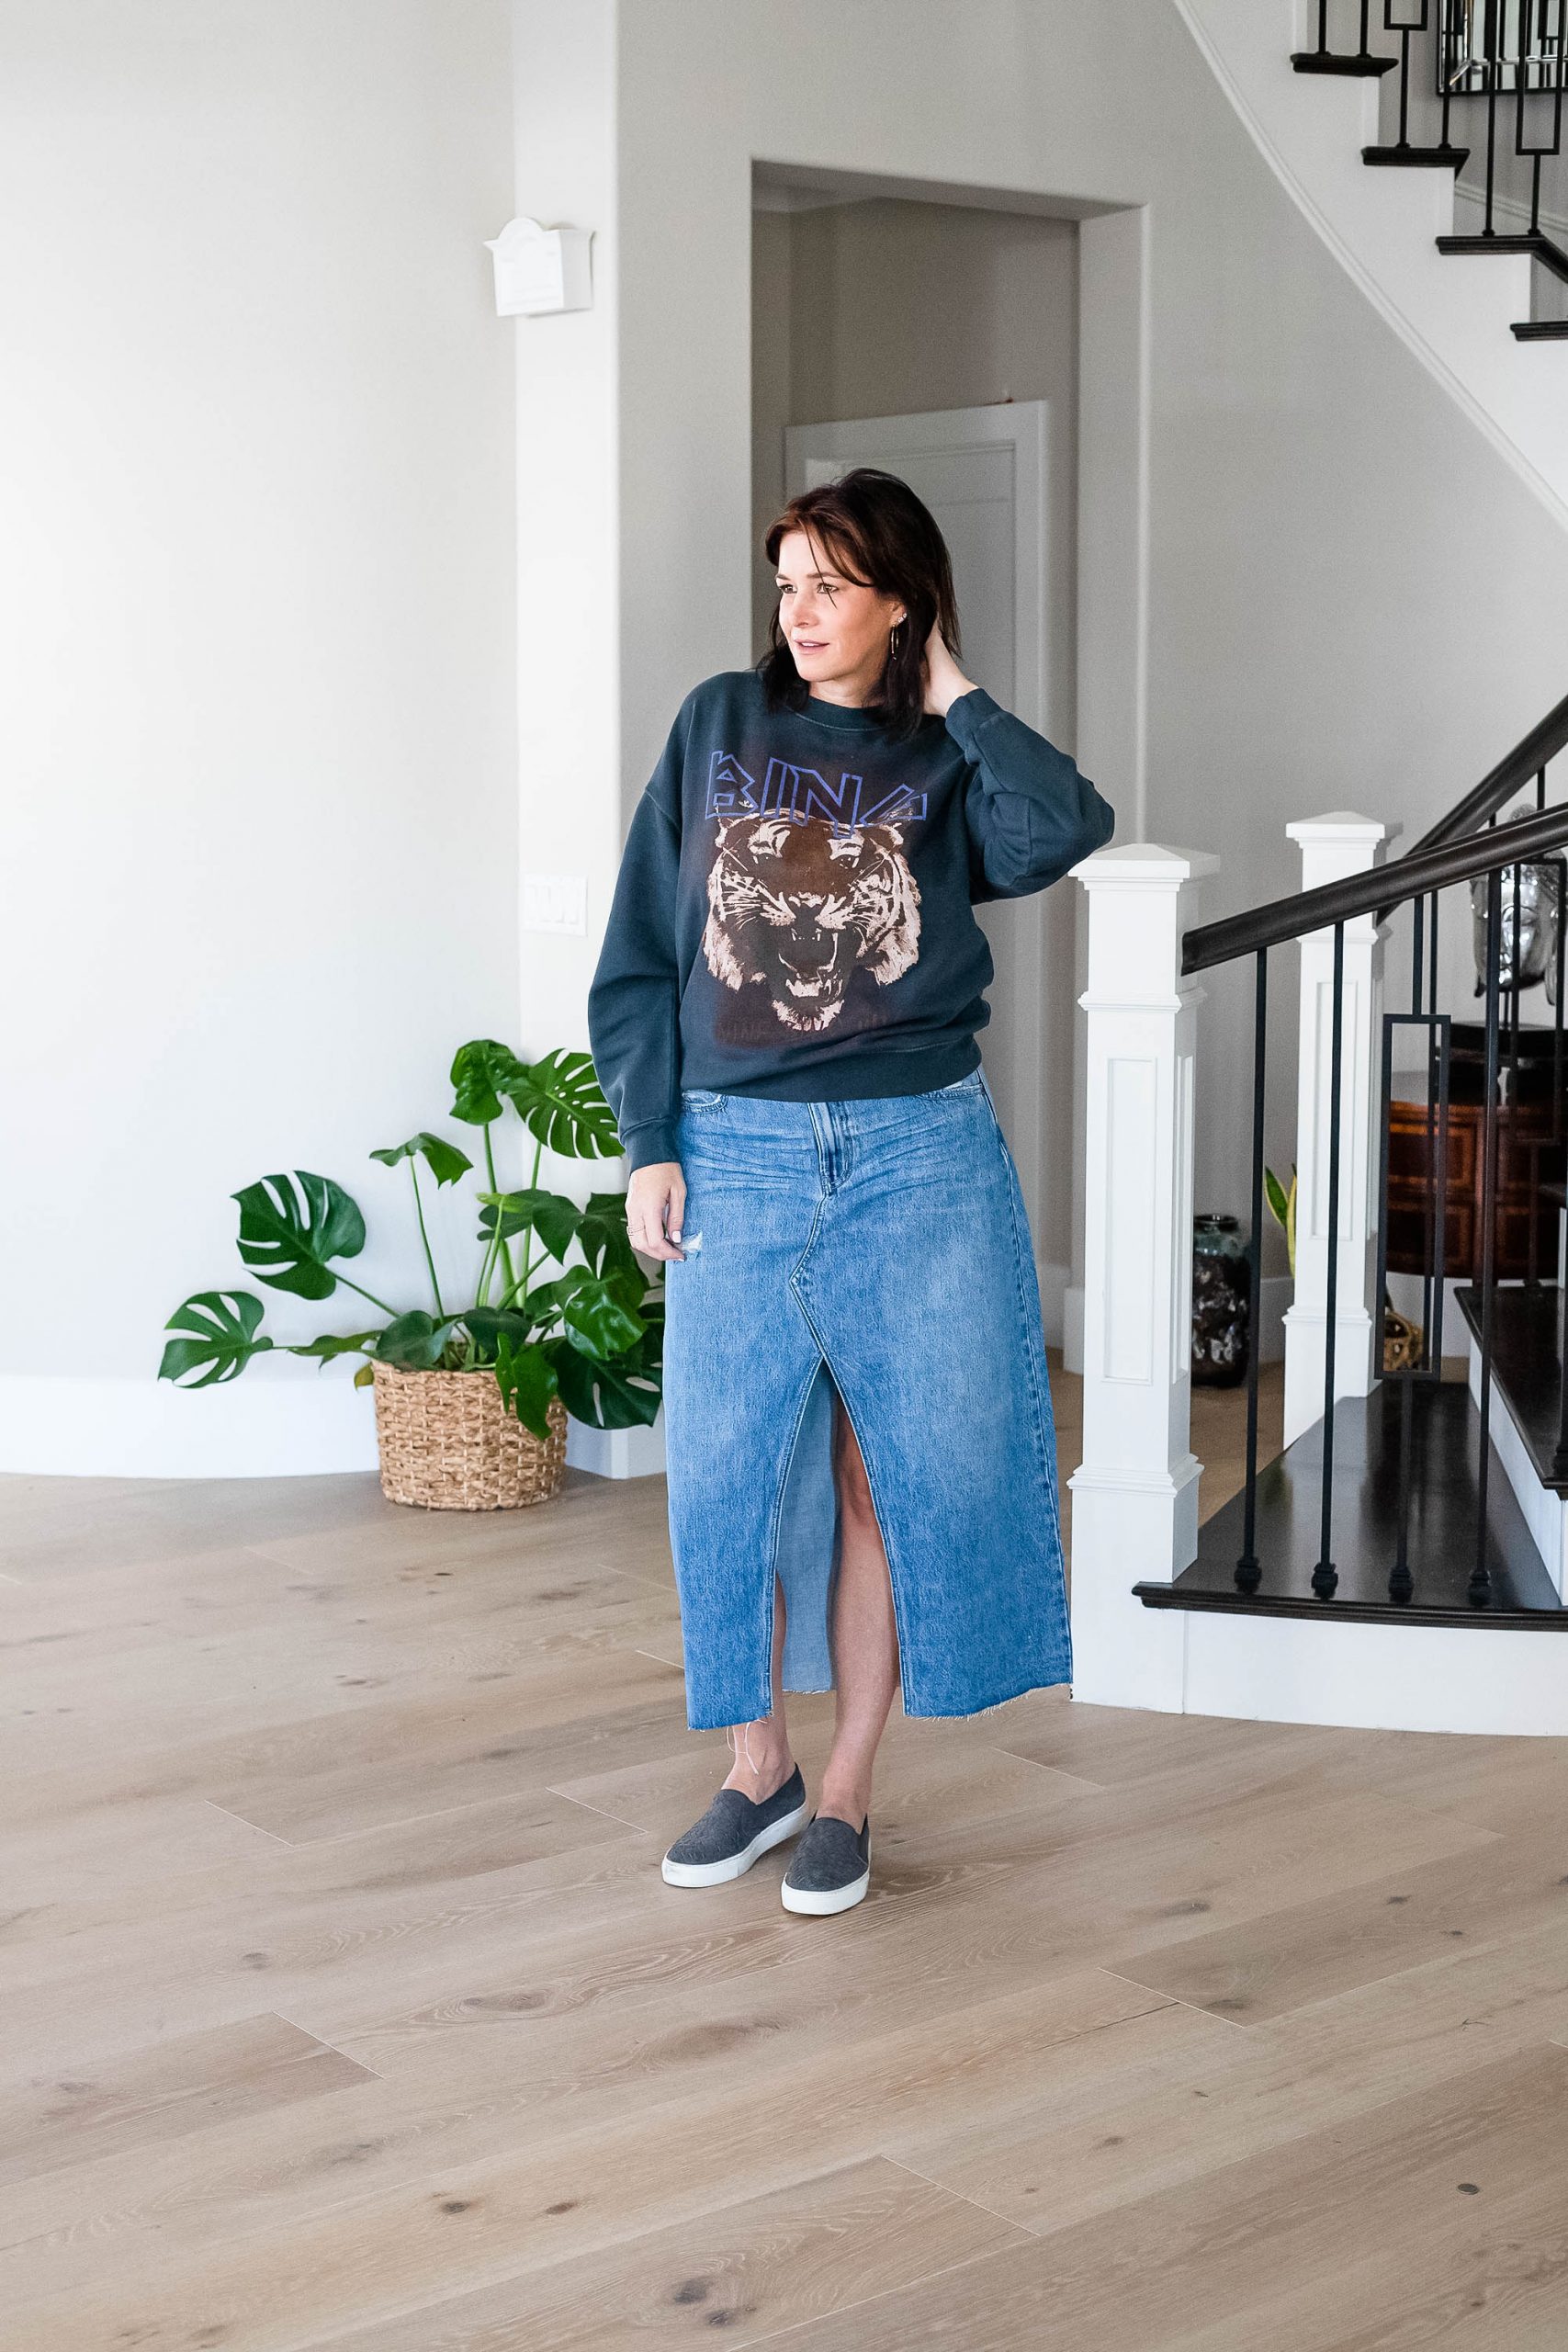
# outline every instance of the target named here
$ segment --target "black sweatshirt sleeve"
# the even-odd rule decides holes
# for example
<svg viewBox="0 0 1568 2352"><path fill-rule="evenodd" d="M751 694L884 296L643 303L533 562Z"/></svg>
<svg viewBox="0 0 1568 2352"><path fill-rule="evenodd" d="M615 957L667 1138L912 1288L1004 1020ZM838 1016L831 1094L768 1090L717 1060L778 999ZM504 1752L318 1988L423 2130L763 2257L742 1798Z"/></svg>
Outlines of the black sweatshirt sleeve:
<svg viewBox="0 0 1568 2352"><path fill-rule="evenodd" d="M965 820L977 863L971 897L976 901L1028 895L1043 888L1111 838L1114 812L1068 756L998 704L981 688L953 703L945 718L948 730L973 768L965 797Z"/></svg>
<svg viewBox="0 0 1568 2352"><path fill-rule="evenodd" d="M676 940L676 902L681 848L681 788L688 707L682 707L658 766L637 807L626 840L587 1008L591 1049L599 1081L613 1110L631 1169L676 1159L676 1123L680 1108L679 967Z"/></svg>

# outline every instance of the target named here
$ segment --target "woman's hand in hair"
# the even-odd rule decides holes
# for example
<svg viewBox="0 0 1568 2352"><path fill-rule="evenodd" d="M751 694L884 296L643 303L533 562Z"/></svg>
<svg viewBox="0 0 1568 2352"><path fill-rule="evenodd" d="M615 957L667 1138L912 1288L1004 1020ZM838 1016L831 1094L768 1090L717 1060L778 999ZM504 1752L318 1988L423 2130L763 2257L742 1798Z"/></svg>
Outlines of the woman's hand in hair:
<svg viewBox="0 0 1568 2352"><path fill-rule="evenodd" d="M944 718L953 701L976 690L974 684L964 675L942 637L940 628L934 624L926 645L924 662L926 686L924 708L926 712Z"/></svg>
<svg viewBox="0 0 1568 2352"><path fill-rule="evenodd" d="M680 1248L686 1192L682 1168L678 1162L649 1164L636 1170L629 1179L626 1196L628 1234L634 1249L645 1255L661 1261L684 1261L684 1251Z"/></svg>

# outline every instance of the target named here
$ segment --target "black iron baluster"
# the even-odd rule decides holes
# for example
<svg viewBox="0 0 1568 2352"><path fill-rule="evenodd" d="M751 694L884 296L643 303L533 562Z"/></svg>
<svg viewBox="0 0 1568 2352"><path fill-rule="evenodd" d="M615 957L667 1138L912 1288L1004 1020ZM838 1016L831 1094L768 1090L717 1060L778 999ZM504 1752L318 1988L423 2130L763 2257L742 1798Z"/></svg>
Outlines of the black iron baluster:
<svg viewBox="0 0 1568 2352"><path fill-rule="evenodd" d="M1377 76L1393 66L1394 60L1374 57L1369 47L1371 0L1359 0L1359 44L1355 52L1336 51L1330 43L1327 0L1317 0L1316 47L1309 51L1292 51L1292 62L1297 71Z"/></svg>
<svg viewBox="0 0 1568 2352"><path fill-rule="evenodd" d="M1557 1141L1559 1113L1554 1096L1551 1136L1531 1136L1527 1144L1529 1159L1529 1191L1528 1214L1527 1279L1533 1286L1540 1280L1540 1176L1542 1149ZM1538 773L1536 787L1536 805L1538 811L1545 807L1546 777L1544 768ZM1516 896L1515 978L1518 982L1518 909ZM1538 878L1536 922L1538 929L1543 914ZM1543 34L1545 4L1543 0Z"/></svg>
<svg viewBox="0 0 1568 2352"><path fill-rule="evenodd" d="M1553 1038L1554 1141L1562 1142L1565 1121L1563 1096L1565 965L1568 954L1568 858L1556 860L1555 906L1556 910L1554 1035ZM1568 1476L1568 1281L1565 1284L1559 1304L1560 1389L1558 1438L1552 1466L1557 1476Z"/></svg>
<svg viewBox="0 0 1568 2352"><path fill-rule="evenodd" d="M1434 1146L1434 1033L1429 1020L1427 1032L1426 1107L1427 1120L1425 1168L1427 1175L1423 1205L1423 1255L1422 1302L1423 1350L1431 1327L1431 1272L1435 1208L1434 1188L1437 1179ZM1436 1013L1435 979L1429 1005L1424 1009L1422 987L1425 900L1413 901L1413 956L1412 1014L1419 1014L1425 1010ZM1424 1353L1420 1369L1426 1369Z"/></svg>
<svg viewBox="0 0 1568 2352"><path fill-rule="evenodd" d="M1467 150L1451 146L1449 135L1450 100L1446 62L1450 39L1442 11L1452 6L1452 0L1438 0L1439 16L1434 26L1431 0L1383 0L1382 29L1399 36L1397 133L1394 143L1362 147L1363 160L1370 164L1407 166L1420 164L1458 170L1467 159ZM1424 35L1432 28L1442 110L1440 137L1436 146L1413 143L1409 127L1413 44L1417 35Z"/></svg>
<svg viewBox="0 0 1568 2352"><path fill-rule="evenodd" d="M1404 154L1409 148L1408 130L1410 77L1410 43L1413 31L1425 29L1428 0L1422 0L1420 17L1414 21L1396 21L1393 15L1393 0L1385 0L1384 29L1399 31L1401 36L1399 75L1398 126L1394 152Z"/></svg>
<svg viewBox="0 0 1568 2352"><path fill-rule="evenodd" d="M1379 1220L1374 1296L1377 1303L1377 1370L1387 1377L1385 1299L1387 1283L1388 1196L1393 1088L1393 1038L1402 1017L1389 1012L1383 1016L1380 1086L1380 1149L1378 1188ZM1400 1473L1395 1562L1389 1577L1389 1595L1397 1601L1408 1599L1413 1589L1408 1565L1409 1487L1408 1471L1411 1385L1408 1367L1395 1374L1401 1388ZM1410 1022L1419 1020L1420 942L1417 935L1414 957L1416 975Z"/></svg>
<svg viewBox="0 0 1568 2352"><path fill-rule="evenodd" d="M1539 0L1539 30L1537 19L1537 0L1521 0L1519 54L1516 89L1516 152L1531 162L1531 202L1529 235L1540 237L1542 160L1561 153L1563 90L1562 71L1562 38L1565 0L1556 0L1555 32L1552 28L1552 0ZM1534 144L1527 135L1527 107L1531 96L1550 98L1547 113L1548 134L1542 142ZM1531 87L1531 65L1540 65L1540 77L1533 91Z"/></svg>
<svg viewBox="0 0 1568 2352"><path fill-rule="evenodd" d="M1519 61L1516 85L1516 152L1521 159L1529 155L1532 164L1529 234L1539 235L1542 150L1529 146L1526 136L1526 108L1534 29L1534 0L1520 0ZM1542 35L1545 31L1546 0L1541 0Z"/></svg>
<svg viewBox="0 0 1568 2352"><path fill-rule="evenodd" d="M1499 74L1497 62L1500 8L1498 0L1484 0L1483 40L1486 100L1486 153L1483 236L1490 238L1495 234L1495 201L1496 119Z"/></svg>
<svg viewBox="0 0 1568 2352"><path fill-rule="evenodd" d="M1336 1356L1339 1240L1340 1158L1342 1113L1344 922L1334 925L1330 1069L1329 1175L1326 1211L1328 1255L1326 1279L1325 1344L1325 1395L1322 1451L1321 1551L1312 1576L1312 1589L1319 1598L1327 1599L1337 1588L1337 1573L1331 1557Z"/></svg>
<svg viewBox="0 0 1568 2352"><path fill-rule="evenodd" d="M1436 1208L1433 1240L1434 1294L1427 1350L1427 1372L1435 1384L1441 1381L1443 1328L1446 1315L1446 1275L1449 1116L1451 1031L1450 1015L1433 1013L1438 1038L1438 1108L1436 1159Z"/></svg>
<svg viewBox="0 0 1568 2352"><path fill-rule="evenodd" d="M1509 957L1510 986L1509 990L1510 1023L1508 1100L1517 1107L1518 1088L1519 1021L1521 985L1519 956L1522 899L1522 865L1517 861L1513 867L1512 906L1513 932Z"/></svg>
<svg viewBox="0 0 1568 2352"><path fill-rule="evenodd" d="M1564 1007L1565 952L1568 948L1568 861L1561 858L1556 861L1555 905L1553 1065L1553 1141L1561 1144L1564 1138Z"/></svg>
<svg viewBox="0 0 1568 2352"><path fill-rule="evenodd" d="M1490 1459L1490 1419L1495 1283L1495 1235L1497 1180L1500 993L1502 950L1502 869L1495 868L1487 877L1487 950L1483 1159L1481 1308L1481 1365L1479 1407L1478 1512L1475 1557L1467 1588L1471 1603L1483 1607L1491 1599L1487 1512Z"/></svg>
<svg viewBox="0 0 1568 2352"><path fill-rule="evenodd" d="M1250 1344L1247 1391L1247 1445L1243 1550L1234 1571L1238 1589L1255 1593L1262 1578L1256 1547L1256 1507L1259 1373L1261 1348L1261 1267L1264 1205L1264 1127L1267 1046L1267 948L1256 957L1250 1271Z"/></svg>
<svg viewBox="0 0 1568 2352"><path fill-rule="evenodd" d="M1431 1258L1431 1290L1424 1289L1424 1317L1428 1336L1427 1368L1434 1379L1440 1382L1443 1324L1446 1318L1446 1214L1448 1174L1448 1016L1439 1016L1443 1053L1438 1070L1438 1110L1435 1167L1435 1217ZM1436 1017L1438 998L1439 903L1438 891L1430 893L1427 1004ZM1433 1074L1429 1065L1427 1083L1428 1102L1432 1092Z"/></svg>

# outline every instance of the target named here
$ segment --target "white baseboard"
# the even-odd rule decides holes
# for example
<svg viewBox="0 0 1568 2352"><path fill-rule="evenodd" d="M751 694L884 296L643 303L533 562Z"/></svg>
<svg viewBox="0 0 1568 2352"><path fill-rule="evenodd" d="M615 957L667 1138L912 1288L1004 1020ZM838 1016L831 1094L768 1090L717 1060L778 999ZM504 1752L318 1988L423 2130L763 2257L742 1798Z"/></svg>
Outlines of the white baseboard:
<svg viewBox="0 0 1568 2352"><path fill-rule="evenodd" d="M569 1465L607 1478L630 1478L663 1475L665 1468L665 1423L662 1406L652 1426L639 1425L626 1430L599 1430L570 1419L569 1425L567 1457Z"/></svg>
<svg viewBox="0 0 1568 2352"><path fill-rule="evenodd" d="M1495 1385L1490 1397L1489 1424L1491 1442L1514 1493L1529 1532L1560 1600L1563 1597L1568 1558L1568 1503L1552 1489L1543 1487L1506 1398ZM1469 1336L1468 1375L1471 1396L1479 1408L1481 1379L1481 1352L1472 1333Z"/></svg>
<svg viewBox="0 0 1568 2352"><path fill-rule="evenodd" d="M378 1464L371 1390L355 1388L341 1366L281 1379L257 1374L206 1390L184 1391L159 1380L0 1375L0 1475L168 1479L245 1478L374 1472ZM569 1420L568 1464L609 1478L660 1475L664 1467L662 1412L652 1428L604 1432Z"/></svg>
<svg viewBox="0 0 1568 2352"><path fill-rule="evenodd" d="M0 1377L0 1470L8 1474L165 1479L280 1476L374 1471L378 1458L370 1390L355 1388L342 1366L299 1377L268 1378L262 1374L190 1393L154 1379L10 1375Z"/></svg>

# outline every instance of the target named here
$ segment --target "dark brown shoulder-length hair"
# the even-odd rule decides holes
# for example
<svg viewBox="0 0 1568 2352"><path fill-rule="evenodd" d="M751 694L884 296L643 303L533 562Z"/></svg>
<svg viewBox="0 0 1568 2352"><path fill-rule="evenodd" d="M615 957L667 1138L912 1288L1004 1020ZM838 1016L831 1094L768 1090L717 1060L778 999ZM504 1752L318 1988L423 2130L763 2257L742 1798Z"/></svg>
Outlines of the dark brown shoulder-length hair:
<svg viewBox="0 0 1568 2352"><path fill-rule="evenodd" d="M960 653L960 634L949 553L938 525L923 503L904 481L881 469L862 467L793 499L770 527L764 542L769 563L776 564L783 540L791 531L805 530L845 577L900 599L907 607L907 621L897 630L873 702L885 712L887 728L897 737L910 737L921 724L925 696L924 651L934 624L956 661ZM798 673L775 605L770 625L768 648L758 665L769 705L804 708L810 689Z"/></svg>

